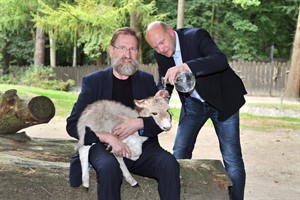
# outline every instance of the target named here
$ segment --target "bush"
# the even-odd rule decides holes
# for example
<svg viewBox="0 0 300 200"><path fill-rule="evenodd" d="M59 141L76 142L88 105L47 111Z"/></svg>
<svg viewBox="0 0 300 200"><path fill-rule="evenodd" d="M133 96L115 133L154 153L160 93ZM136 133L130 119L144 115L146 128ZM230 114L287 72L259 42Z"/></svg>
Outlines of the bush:
<svg viewBox="0 0 300 200"><path fill-rule="evenodd" d="M15 77L11 74L7 74L9 75L1 75L0 78L0 83L7 84L18 84L18 82L16 78L17 77Z"/></svg>
<svg viewBox="0 0 300 200"><path fill-rule="evenodd" d="M24 71L20 70L17 73L13 73L13 72L9 75L5 75L0 77L0 83L11 84L17 84L29 86L37 87L45 89L50 89L64 91L69 91L75 88L76 82L73 80L69 79L66 81L57 78L56 74L53 69L54 68L49 67L35 66L31 66Z"/></svg>

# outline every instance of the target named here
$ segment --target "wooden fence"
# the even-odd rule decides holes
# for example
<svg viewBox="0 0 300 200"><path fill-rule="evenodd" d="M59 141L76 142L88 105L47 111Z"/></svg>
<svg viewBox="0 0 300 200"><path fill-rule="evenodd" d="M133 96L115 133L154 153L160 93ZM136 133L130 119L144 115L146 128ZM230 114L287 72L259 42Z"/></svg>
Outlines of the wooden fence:
<svg viewBox="0 0 300 200"><path fill-rule="evenodd" d="M282 96L288 76L288 72L290 67L290 63L272 62L253 62L235 61L230 63L230 65L233 69L240 77L243 81L249 95L268 96ZM82 78L85 74L105 68L106 66L99 67L95 66L85 66L83 67L58 67L54 68L55 72L56 72L58 77L64 80L71 79L75 80L78 88L80 87ZM157 65L155 64L151 64L149 65L141 65L140 69L148 72L152 74L157 82L158 78Z"/></svg>

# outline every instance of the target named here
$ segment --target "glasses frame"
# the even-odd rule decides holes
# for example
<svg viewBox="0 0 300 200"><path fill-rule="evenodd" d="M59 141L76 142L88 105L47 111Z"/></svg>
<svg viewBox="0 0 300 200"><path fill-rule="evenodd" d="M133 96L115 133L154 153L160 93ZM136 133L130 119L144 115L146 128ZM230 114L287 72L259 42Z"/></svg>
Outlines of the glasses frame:
<svg viewBox="0 0 300 200"><path fill-rule="evenodd" d="M135 48L127 48L123 46L120 46L120 47L113 44L111 46L116 49L123 53L126 53L128 50L130 53L137 54L139 53L139 50Z"/></svg>

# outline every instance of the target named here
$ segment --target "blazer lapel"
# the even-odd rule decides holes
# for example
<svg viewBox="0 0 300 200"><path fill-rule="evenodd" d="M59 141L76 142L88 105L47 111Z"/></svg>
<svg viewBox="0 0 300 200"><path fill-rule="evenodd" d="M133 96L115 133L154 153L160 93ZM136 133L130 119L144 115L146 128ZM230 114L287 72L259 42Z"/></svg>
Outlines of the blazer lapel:
<svg viewBox="0 0 300 200"><path fill-rule="evenodd" d="M112 97L113 79L112 75L113 77L113 72L112 67L109 67L105 72L105 73L102 79L100 80L99 81L100 87L98 87L102 90L101 94L102 92L102 98L106 99L110 99L111 101Z"/></svg>
<svg viewBox="0 0 300 200"><path fill-rule="evenodd" d="M145 95L144 92L145 94L145 89L143 84L140 84L144 82L141 79L141 77L138 70L134 75L133 74L131 78L132 82L132 86L133 94L134 99L143 99Z"/></svg>
<svg viewBox="0 0 300 200"><path fill-rule="evenodd" d="M179 38L181 53L183 63L187 61L188 61L189 46L187 42L184 37L183 33L179 30L175 30L177 33Z"/></svg>

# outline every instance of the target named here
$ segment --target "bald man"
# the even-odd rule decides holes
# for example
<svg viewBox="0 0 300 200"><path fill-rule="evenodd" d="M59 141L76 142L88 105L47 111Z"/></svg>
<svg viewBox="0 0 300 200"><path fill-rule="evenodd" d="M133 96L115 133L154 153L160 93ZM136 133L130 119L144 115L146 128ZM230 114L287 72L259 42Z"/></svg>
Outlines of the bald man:
<svg viewBox="0 0 300 200"><path fill-rule="evenodd" d="M239 110L245 102L244 95L247 93L241 80L230 67L226 57L223 52L219 49L214 41L206 30L199 28L185 28L173 30L168 24L160 21L156 21L149 24L146 31L146 39L148 43L154 50L154 55L158 65L159 77L164 77L165 81L169 83L162 93L167 93L164 95L171 95L173 90L175 78L180 72L187 71L192 72L196 79L196 85L193 91L186 93L178 92L182 105L179 123L173 149L174 156L178 159L191 159L197 136L200 130L208 119L212 121L219 141L219 145L222 155L225 168L233 184L229 189L231 200L242 200L244 197L245 182L246 176L240 141L239 114ZM158 88L163 89L163 85L159 81Z"/></svg>

